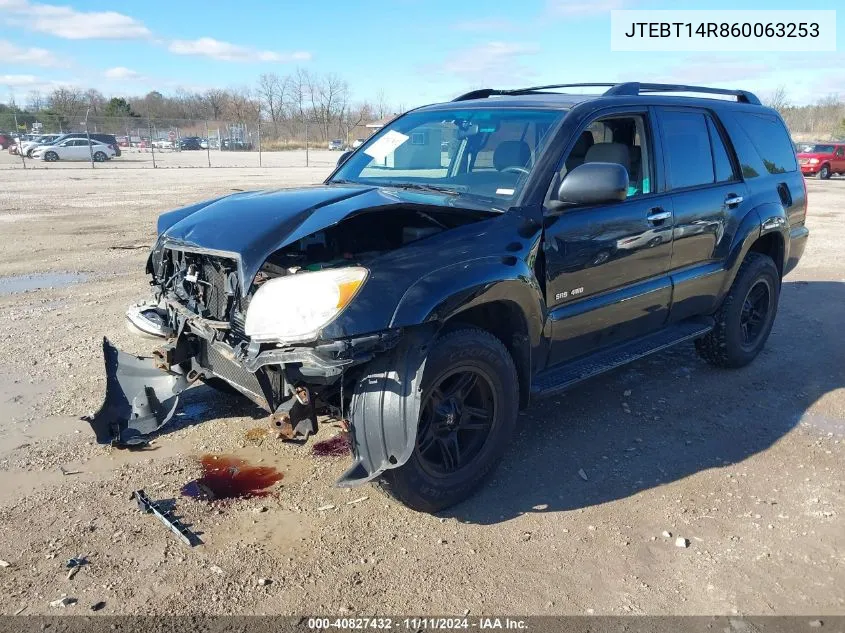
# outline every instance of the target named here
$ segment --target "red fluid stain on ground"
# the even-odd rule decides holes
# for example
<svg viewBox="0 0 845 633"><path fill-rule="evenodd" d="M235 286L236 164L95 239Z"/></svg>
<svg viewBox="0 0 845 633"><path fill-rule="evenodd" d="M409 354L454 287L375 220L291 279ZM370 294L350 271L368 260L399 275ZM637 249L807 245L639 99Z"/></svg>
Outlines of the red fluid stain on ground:
<svg viewBox="0 0 845 633"><path fill-rule="evenodd" d="M246 460L224 455L204 455L199 459L203 472L201 477L186 484L181 491L183 495L208 501L238 498L262 497L270 494L269 487L283 479L283 474L273 467L250 465Z"/></svg>
<svg viewBox="0 0 845 633"><path fill-rule="evenodd" d="M341 433L331 438L315 443L312 450L313 455L324 457L341 457L351 454L351 448L350 444L349 433Z"/></svg>

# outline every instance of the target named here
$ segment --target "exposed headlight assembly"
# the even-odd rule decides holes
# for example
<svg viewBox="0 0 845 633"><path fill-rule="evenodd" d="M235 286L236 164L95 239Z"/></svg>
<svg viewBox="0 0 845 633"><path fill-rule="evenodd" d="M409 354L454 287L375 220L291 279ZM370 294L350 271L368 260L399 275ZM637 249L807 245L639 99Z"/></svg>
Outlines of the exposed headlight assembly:
<svg viewBox="0 0 845 633"><path fill-rule="evenodd" d="M811 164L815 164L819 163L819 159L815 158L810 158L808 162Z"/></svg>
<svg viewBox="0 0 845 633"><path fill-rule="evenodd" d="M270 280L261 285L250 302L246 315L245 332L252 340L259 342L277 342L292 343L313 340L321 329L335 318L351 302L366 280L369 271L362 267L350 267L311 272L299 273Z"/></svg>

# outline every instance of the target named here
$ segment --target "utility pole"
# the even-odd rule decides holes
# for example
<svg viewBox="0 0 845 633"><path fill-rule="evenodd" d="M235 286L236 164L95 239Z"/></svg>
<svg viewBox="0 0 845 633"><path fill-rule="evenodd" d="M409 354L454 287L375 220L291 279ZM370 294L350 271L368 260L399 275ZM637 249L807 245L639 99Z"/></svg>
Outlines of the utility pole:
<svg viewBox="0 0 845 633"><path fill-rule="evenodd" d="M260 105L258 109L257 126L257 134L258 150L259 166L262 167L262 160L261 137L261 128L260 121L261 123Z"/></svg>
<svg viewBox="0 0 845 633"><path fill-rule="evenodd" d="M153 143L152 126L151 119L148 115L148 131L150 139L150 145L152 156L153 168L156 168L155 157L155 152Z"/></svg>
<svg viewBox="0 0 845 633"><path fill-rule="evenodd" d="M208 165L209 169L211 167L210 154L210 142L208 122L209 121L205 120L206 138L206 146Z"/></svg>
<svg viewBox="0 0 845 633"><path fill-rule="evenodd" d="M92 169L95 169L93 150L91 143L89 130L88 123L88 119L90 111L90 105L86 111L86 115L84 125L85 125L86 137L88 146L91 165Z"/></svg>
<svg viewBox="0 0 845 633"><path fill-rule="evenodd" d="M310 166L309 165L309 159L308 136L308 121L306 118L305 125L305 139L306 161L306 167Z"/></svg>
<svg viewBox="0 0 845 633"><path fill-rule="evenodd" d="M17 136L18 142L17 140L18 146L18 153L20 154L22 163L24 169L26 169L26 165L25 158L22 151L21 152L22 147L22 143L20 131L17 119L16 112L14 112L15 130Z"/></svg>

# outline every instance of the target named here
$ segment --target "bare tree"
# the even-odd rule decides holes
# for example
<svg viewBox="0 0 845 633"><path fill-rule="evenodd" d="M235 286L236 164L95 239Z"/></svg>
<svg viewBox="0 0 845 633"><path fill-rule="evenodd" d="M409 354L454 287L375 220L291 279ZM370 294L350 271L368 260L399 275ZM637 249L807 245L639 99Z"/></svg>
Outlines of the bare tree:
<svg viewBox="0 0 845 633"><path fill-rule="evenodd" d="M790 104L786 87L782 85L773 91L769 97L763 100L766 105L782 113Z"/></svg>
<svg viewBox="0 0 845 633"><path fill-rule="evenodd" d="M77 89L69 87L61 87L56 89L48 96L48 103L49 107L60 116L66 119L70 120L80 114L84 109L86 102L85 94Z"/></svg>
<svg viewBox="0 0 845 633"><path fill-rule="evenodd" d="M278 124L284 117L284 95L285 81L281 79L274 73L265 73L260 76L256 93L263 110L269 117L273 127L273 133L278 135Z"/></svg>
<svg viewBox="0 0 845 633"><path fill-rule="evenodd" d="M385 92L382 88L378 93L376 97L375 108L375 115L378 119L382 119L386 117L390 114L390 108L386 98Z"/></svg>
<svg viewBox="0 0 845 633"><path fill-rule="evenodd" d="M250 89L246 87L228 90L228 99L225 112L226 115L237 123L243 123L255 121L257 119L259 108L258 100L254 98Z"/></svg>
<svg viewBox="0 0 845 633"><path fill-rule="evenodd" d="M27 98L27 110L34 113L43 110L46 105L46 100L43 96L40 91L34 90L28 93Z"/></svg>
<svg viewBox="0 0 845 633"><path fill-rule="evenodd" d="M217 120L221 118L229 100L229 95L227 91L220 89L208 89L203 96L203 100L205 104L208 117L212 119Z"/></svg>

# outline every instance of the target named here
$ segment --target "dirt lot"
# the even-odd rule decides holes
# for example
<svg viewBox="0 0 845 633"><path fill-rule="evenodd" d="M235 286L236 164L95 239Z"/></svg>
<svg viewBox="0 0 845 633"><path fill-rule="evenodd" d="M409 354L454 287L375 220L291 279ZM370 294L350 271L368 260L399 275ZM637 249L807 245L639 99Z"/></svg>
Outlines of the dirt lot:
<svg viewBox="0 0 845 633"><path fill-rule="evenodd" d="M802 263L785 281L779 314L768 347L750 368L731 372L714 370L698 359L689 344L597 379L560 398L536 404L521 416L522 430L491 484L471 500L437 518L411 512L370 487L348 491L331 487L349 459L313 457L309 449L260 438L261 413L245 402L198 386L187 393L179 420L145 452L121 452L93 444L87 424L78 417L97 408L105 388L100 346L104 334L124 349L147 354L148 343L127 333L122 316L127 304L146 295L143 267L158 212L239 189L296 185L321 180L335 158L324 151L323 168L166 170L81 169L0 170L0 560L0 613L57 613L47 605L64 594L79 601L62 613L88 613L91 604L106 602L100 613L445 614L630 614L845 614L843 449L845 445L845 264L841 237L845 219L845 179L809 182L811 239ZM179 489L199 474L198 455L230 454L279 469L285 475L267 498L212 504L183 497ZM128 497L138 487L156 499L175 499L179 515L201 533L205 544L189 550L151 516L140 514ZM65 562L80 554L90 561L69 581ZM288 165L304 164L304 154L286 153ZM675 546L677 536L690 540L688 549ZM320 439L338 432L325 424Z"/></svg>

